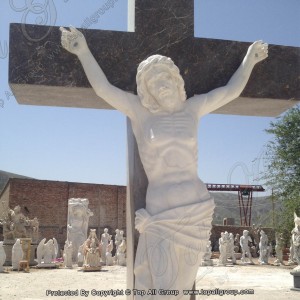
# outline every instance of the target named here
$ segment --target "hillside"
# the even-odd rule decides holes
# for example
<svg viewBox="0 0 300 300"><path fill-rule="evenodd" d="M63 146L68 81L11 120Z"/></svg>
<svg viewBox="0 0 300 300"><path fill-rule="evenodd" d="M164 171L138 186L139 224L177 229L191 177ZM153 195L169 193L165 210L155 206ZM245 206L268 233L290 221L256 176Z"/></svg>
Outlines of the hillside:
<svg viewBox="0 0 300 300"><path fill-rule="evenodd" d="M213 220L213 224L223 224L223 218L235 218L235 225L240 225L240 215L238 197L238 193L212 192L211 193L214 198L216 206ZM270 225L271 220L272 208L272 204L269 197L253 197L252 204L252 214L251 223L254 224ZM244 203L246 198L247 201L247 197L244 198Z"/></svg>
<svg viewBox="0 0 300 300"><path fill-rule="evenodd" d="M7 182L9 178L29 178L31 177L27 177L25 176L16 174L7 172L5 171L1 171L0 169L0 194L2 190Z"/></svg>

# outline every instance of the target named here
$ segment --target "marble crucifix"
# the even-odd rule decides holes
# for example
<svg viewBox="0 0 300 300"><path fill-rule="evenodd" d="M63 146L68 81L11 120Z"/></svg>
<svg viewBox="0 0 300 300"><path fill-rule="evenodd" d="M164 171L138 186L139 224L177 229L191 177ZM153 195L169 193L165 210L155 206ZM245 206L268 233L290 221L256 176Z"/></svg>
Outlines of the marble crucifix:
<svg viewBox="0 0 300 300"><path fill-rule="evenodd" d="M99 33L95 31L84 31L89 45L106 45L100 49L95 49L95 53L101 53L98 60L109 81L115 86L132 92L135 88L135 76L137 64L151 54L158 53L172 57L178 65L185 80L188 98L194 94L203 94L214 88L225 85L245 54L248 45L243 43L194 39L193 34L193 1L136 1L136 33L119 33L103 31ZM28 63L19 65L12 59L18 57L11 55L11 61L16 64L14 69L11 65L10 80L11 87L18 101L29 104L102 108L102 102L91 94L87 81L79 67L77 61L68 65L64 54L60 52L45 76L22 77L23 71L30 65L31 72L45 72L45 68L39 67L50 64L45 62L47 55L47 51L54 52L51 48L57 39L57 33L52 30L44 42L38 41L39 45L35 45L35 54L28 59ZM225 106L222 111L218 105L219 112L258 115L270 114L269 103L277 102L283 104L285 108L277 107L277 112L290 106L290 102L283 99L298 98L296 86L296 80L293 76L297 71L288 72L291 82L287 91L281 91L280 97L284 100L274 100L274 90L282 80L282 74L273 73L271 81L265 74L269 75L271 66L262 64L255 75L256 79L249 82L249 91L245 90L244 94L230 107ZM147 180L141 180L140 174L137 170L136 164L140 164L136 147L130 152L128 157L137 155L135 159L129 161L129 178L136 180L129 182L128 196L134 199L128 202L127 211L129 215L127 221L127 229L133 228L133 211L144 207L145 191L147 187ZM291 47L278 47L272 47L276 58L278 54L287 52L292 56L292 60L297 58L296 50ZM22 26L12 25L12 37L22 36ZM34 26L29 26L25 28L33 34L46 29ZM211 69L216 61L217 65L212 76L204 75L209 73L208 64ZM41 99L39 90L42 89L47 98ZM40 58L40 64L34 67L31 63ZM185 187L182 185L177 189L179 193ZM219 74L219 65L225 66ZM129 278L133 271L129 265ZM133 235L133 231L129 231L127 236ZM18 96L23 89L22 98ZM129 146L135 145L133 140ZM148 20L147 24L141 20ZM82 101L85 97L89 100ZM169 160L169 164L175 163ZM207 59L212 56L213 60Z"/></svg>

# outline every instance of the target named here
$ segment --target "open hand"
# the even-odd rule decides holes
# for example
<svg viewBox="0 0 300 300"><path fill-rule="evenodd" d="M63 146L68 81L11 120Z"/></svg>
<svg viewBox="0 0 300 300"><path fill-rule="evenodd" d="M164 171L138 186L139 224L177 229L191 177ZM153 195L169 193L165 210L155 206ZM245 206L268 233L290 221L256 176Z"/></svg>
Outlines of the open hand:
<svg viewBox="0 0 300 300"><path fill-rule="evenodd" d="M84 36L80 31L73 27L70 27L70 31L63 27L60 27L60 31L62 32L61 39L61 43L63 47L64 48L68 51L76 55L78 55L88 49L88 47Z"/></svg>

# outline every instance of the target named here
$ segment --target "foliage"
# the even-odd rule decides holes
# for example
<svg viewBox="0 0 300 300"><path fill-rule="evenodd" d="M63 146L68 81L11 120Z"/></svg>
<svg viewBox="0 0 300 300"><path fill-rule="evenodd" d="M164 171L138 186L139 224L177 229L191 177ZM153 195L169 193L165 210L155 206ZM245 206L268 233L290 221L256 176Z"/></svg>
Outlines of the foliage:
<svg viewBox="0 0 300 300"><path fill-rule="evenodd" d="M271 122L270 128L265 131L273 136L273 140L267 145L267 171L264 177L267 181L267 185L273 189L273 195L276 200L282 203L281 210L276 212L277 226L277 230L287 233L291 231L294 225L293 221L294 217L293 213L295 212L300 216L300 107L298 106L291 109L282 116L278 118L275 122Z"/></svg>

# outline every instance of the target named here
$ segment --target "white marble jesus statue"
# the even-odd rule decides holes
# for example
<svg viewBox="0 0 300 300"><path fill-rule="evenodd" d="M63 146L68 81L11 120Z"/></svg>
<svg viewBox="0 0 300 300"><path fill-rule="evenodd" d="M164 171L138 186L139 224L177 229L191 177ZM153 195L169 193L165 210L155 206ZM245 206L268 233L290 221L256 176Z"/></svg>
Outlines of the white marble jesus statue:
<svg viewBox="0 0 300 300"><path fill-rule="evenodd" d="M137 71L137 95L126 92L110 84L102 70L89 50L83 34L71 26L70 30L61 27L62 37L62 46L70 52L78 56L90 83L98 96L130 118L137 143L141 160L149 182L146 197L146 208L136 211L135 227L140 233L134 268L136 289L148 291L152 289L157 291L156 295L135 296L135 299L190 299L182 292L192 288L202 257L205 252L211 226L214 202L207 190L205 184L199 179L197 169L197 130L200 117L213 111L237 98L245 87L254 66L268 56L268 45L259 40L250 46L243 61L226 86L215 89L206 94L196 95L187 100L183 80L177 67L170 58L159 55L151 56L140 64ZM172 295L160 295L165 292Z"/></svg>

